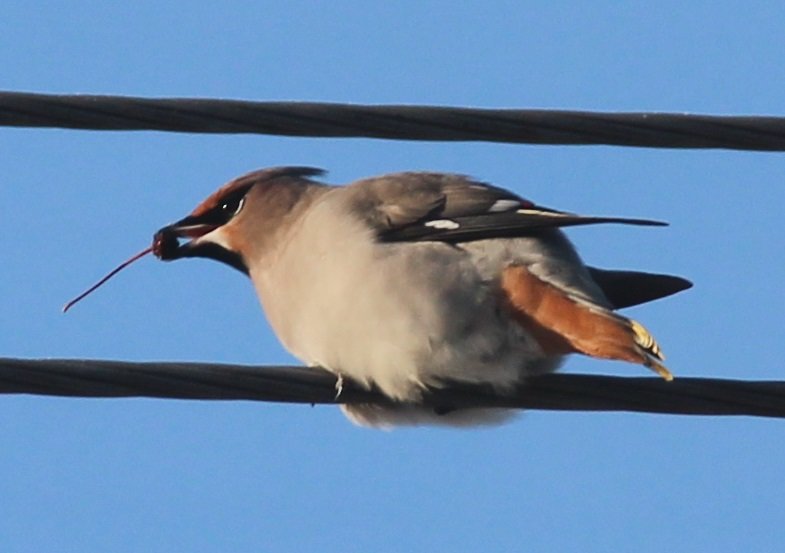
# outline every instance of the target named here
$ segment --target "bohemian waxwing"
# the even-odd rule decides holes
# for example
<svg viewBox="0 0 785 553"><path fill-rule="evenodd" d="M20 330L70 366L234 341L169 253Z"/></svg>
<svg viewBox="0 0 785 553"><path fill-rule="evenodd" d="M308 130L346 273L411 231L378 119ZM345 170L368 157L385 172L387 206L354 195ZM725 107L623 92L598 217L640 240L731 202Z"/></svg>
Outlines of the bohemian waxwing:
<svg viewBox="0 0 785 553"><path fill-rule="evenodd" d="M462 425L498 422L510 414L499 409L437 410L416 404L423 390L451 381L489 384L502 394L528 376L556 370L565 354L575 353L642 364L671 380L656 340L638 323L612 310L649 301L689 288L690 282L677 277L620 271L605 271L585 266L559 227L600 223L663 224L646 220L580 216L540 207L507 191L458 175L421 172L399 173L361 180L346 186L329 186L310 179L324 173L314 168L288 167L255 171L229 182L199 204L189 216L156 232L152 251L162 260L202 256L220 261L250 275L270 324L285 347L306 364L321 367L366 387L374 386L401 406L344 405L344 412L356 423L373 426L426 423Z"/></svg>

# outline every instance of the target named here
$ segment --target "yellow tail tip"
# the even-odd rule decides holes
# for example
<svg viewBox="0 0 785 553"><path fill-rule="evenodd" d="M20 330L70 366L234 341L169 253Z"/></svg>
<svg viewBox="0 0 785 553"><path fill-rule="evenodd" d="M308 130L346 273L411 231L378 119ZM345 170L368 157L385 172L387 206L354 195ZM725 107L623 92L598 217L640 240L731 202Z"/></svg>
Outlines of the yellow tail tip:
<svg viewBox="0 0 785 553"><path fill-rule="evenodd" d="M674 379L673 375L667 367L661 363L654 356L649 354L645 354L643 363L646 367L655 372L666 381L670 382Z"/></svg>
<svg viewBox="0 0 785 553"><path fill-rule="evenodd" d="M660 360L664 360L665 358L658 344L650 332L638 322L633 320L629 320L630 327L633 332L635 341L642 349L652 356Z"/></svg>
<svg viewBox="0 0 785 553"><path fill-rule="evenodd" d="M672 373L664 365L657 363L652 363L647 365L650 369L654 371L666 381L673 381L674 377Z"/></svg>
<svg viewBox="0 0 785 553"><path fill-rule="evenodd" d="M644 365L655 372L665 380L670 382L674 379L673 375L668 368L663 365L660 361L664 361L665 357L655 339L648 330L635 320L629 320L630 327L633 332L636 344L642 349L641 353L644 358Z"/></svg>

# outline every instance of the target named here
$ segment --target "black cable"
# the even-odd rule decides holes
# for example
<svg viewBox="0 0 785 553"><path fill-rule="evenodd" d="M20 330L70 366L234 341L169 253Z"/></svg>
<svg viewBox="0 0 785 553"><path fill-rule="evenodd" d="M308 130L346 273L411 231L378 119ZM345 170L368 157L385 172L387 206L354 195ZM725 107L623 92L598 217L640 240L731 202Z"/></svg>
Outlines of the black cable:
<svg viewBox="0 0 785 553"><path fill-rule="evenodd" d="M304 367L262 367L196 363L141 363L93 360L29 360L0 358L0 393L82 397L145 397L214 400L252 400L314 404L349 403L390 403L382 394L364 390L346 381L340 397L336 399L335 377L326 371ZM456 407L503 407L550 410L589 411L624 411L700 415L746 415L766 417L785 417L785 382L747 381L694 378L677 378L670 383L657 378L637 378L560 374L531 377L510 395L500 395L483 386L453 385L428 393L424 399L426 405Z"/></svg>
<svg viewBox="0 0 785 553"><path fill-rule="evenodd" d="M51 95L0 91L0 126L48 127L101 130L152 130L197 133L252 133L294 136L335 137L366 137L394 139L445 141L483 141L540 144L594 144L670 148L721 148L745 150L785 151L785 117L719 116L661 113L612 113L548 110L480 109L427 106L386 106L293 102L262 102L197 99L158 99L112 96L82 95Z"/></svg>
<svg viewBox="0 0 785 553"><path fill-rule="evenodd" d="M296 136L345 136L419 140L475 140L545 144L597 144L681 148L718 148L785 151L785 117L733 117L639 113L601 113L541 110L495 110L418 106L362 106L358 105L182 99L150 99L103 96L69 96L0 92L0 125L23 127L52 127L107 130L152 130L213 133L262 133ZM135 363L111 361L0 359L0 392L85 397L150 397L204 399L239 399L307 403L384 403L390 401L377 393L365 391L347 383L338 402L335 398L335 378L325 371L299 367L252 367L191 363ZM670 383L654 378L627 378L560 374L531 378L513 394L501 396L484 387L453 385L426 395L425 403L441 407L510 407L536 409L633 411L679 414L785 416L785 382L752 382L712 379L679 378Z"/></svg>

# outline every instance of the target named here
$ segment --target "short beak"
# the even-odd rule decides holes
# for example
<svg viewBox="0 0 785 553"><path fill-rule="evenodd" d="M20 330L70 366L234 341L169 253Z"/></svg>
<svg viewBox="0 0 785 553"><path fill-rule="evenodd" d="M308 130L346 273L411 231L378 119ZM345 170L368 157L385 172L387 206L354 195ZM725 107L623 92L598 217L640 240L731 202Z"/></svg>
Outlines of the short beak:
<svg viewBox="0 0 785 553"><path fill-rule="evenodd" d="M199 257L217 260L234 268L247 275L249 271L242 257L239 253L231 251L218 244L205 241L197 240L221 226L221 225L206 221L197 216L188 216L175 223L162 228L155 233L152 246L152 252L157 258L166 261L184 258ZM188 240L180 243L180 238Z"/></svg>
<svg viewBox="0 0 785 553"><path fill-rule="evenodd" d="M155 233L153 240L152 250L154 255L162 260L172 260L184 257L189 257L189 251L193 244L193 240L205 235L218 227L218 225L201 222L198 217L188 216L183 219L175 223L162 228ZM186 238L190 240L181 245L179 241L180 238Z"/></svg>

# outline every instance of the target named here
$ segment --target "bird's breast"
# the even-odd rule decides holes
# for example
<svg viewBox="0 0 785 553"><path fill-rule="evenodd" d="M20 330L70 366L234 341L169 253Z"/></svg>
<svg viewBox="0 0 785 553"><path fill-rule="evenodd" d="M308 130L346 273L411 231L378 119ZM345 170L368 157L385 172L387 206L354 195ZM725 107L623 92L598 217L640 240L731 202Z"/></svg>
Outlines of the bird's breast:
<svg viewBox="0 0 785 553"><path fill-rule="evenodd" d="M560 357L546 355L533 338L513 319L500 300L499 275L510 254L506 246L474 244L466 248L437 242L380 244L363 222L348 216L336 218L316 210L303 220L264 263L251 263L251 275L269 321L284 346L303 362L329 369L367 385L374 384L396 399L416 399L423 387L436 385L445 380L488 383L502 388L514 384L526 373L554 369Z"/></svg>

